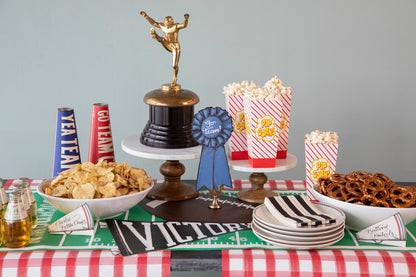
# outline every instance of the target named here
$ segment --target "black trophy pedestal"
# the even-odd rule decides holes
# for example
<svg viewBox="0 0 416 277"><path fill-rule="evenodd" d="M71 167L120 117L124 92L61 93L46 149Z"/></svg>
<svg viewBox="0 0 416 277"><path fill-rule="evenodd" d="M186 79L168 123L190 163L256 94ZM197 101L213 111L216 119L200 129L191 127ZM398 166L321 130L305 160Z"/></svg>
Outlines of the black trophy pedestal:
<svg viewBox="0 0 416 277"><path fill-rule="evenodd" d="M192 135L192 122L194 114L194 105L199 102L198 96L190 90L183 90L179 88L179 90L169 90L167 91L162 89L149 92L144 98L144 102L149 105L149 119L141 135L140 140L142 144L150 147L172 149L193 147L197 145Z"/></svg>
<svg viewBox="0 0 416 277"><path fill-rule="evenodd" d="M194 106L172 107L168 107L150 106L149 120L146 125L142 133L140 140L142 144L152 147L172 149L177 148L186 148L196 146L197 144L194 140L192 134L192 122L194 111Z"/></svg>

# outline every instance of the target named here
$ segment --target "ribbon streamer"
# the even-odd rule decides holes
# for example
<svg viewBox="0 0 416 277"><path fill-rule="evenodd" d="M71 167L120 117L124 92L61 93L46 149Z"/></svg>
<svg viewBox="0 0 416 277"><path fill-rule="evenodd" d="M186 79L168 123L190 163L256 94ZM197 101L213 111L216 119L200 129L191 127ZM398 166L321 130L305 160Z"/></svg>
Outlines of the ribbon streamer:
<svg viewBox="0 0 416 277"><path fill-rule="evenodd" d="M197 190L201 189L204 186L209 189L212 187L217 191L220 186L224 185L232 188L232 183L227 160L224 148L224 145L230 137L233 130L232 120L226 111L218 107L215 108L209 107L198 112L194 117L192 124L192 133L195 140L202 145L202 148L197 180Z"/></svg>

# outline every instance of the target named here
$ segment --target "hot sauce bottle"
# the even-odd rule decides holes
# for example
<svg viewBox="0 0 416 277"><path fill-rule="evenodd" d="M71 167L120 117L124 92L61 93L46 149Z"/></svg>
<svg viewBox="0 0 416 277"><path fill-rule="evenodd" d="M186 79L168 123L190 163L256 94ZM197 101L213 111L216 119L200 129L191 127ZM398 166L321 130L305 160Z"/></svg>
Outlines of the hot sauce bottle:
<svg viewBox="0 0 416 277"><path fill-rule="evenodd" d="M3 224L4 228L3 242L5 246L11 248L16 248L23 247L28 245L30 240L30 232L28 226L31 226L30 222L29 217L23 205L22 198L22 193L19 191L13 191L9 193L10 200L5 213Z"/></svg>
<svg viewBox="0 0 416 277"><path fill-rule="evenodd" d="M19 183L23 183L25 186L27 197L29 201L31 214L31 219L32 229L36 227L37 225L37 204L33 193L31 187L30 189L29 179L27 178L19 178Z"/></svg>

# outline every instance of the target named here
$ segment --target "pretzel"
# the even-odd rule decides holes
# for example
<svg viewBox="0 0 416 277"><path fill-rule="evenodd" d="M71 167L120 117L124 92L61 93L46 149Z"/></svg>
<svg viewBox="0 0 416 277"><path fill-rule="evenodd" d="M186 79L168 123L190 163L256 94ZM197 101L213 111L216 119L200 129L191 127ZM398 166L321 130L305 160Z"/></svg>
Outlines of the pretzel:
<svg viewBox="0 0 416 277"><path fill-rule="evenodd" d="M355 180L357 181L347 181L346 185L345 186L349 193L355 197L361 198L363 195L363 188L364 182L359 180Z"/></svg>
<svg viewBox="0 0 416 277"><path fill-rule="evenodd" d="M353 181L354 180L359 180L364 181L370 177L372 176L372 174L368 172L362 171L354 171L346 175L346 179L349 180Z"/></svg>
<svg viewBox="0 0 416 277"><path fill-rule="evenodd" d="M372 195L365 195L362 197L362 201L364 204L365 205L379 207L390 207L390 205L387 201L383 200L381 200Z"/></svg>
<svg viewBox="0 0 416 277"><path fill-rule="evenodd" d="M398 186L388 177L381 173L372 174L364 171L355 171L346 175L337 173L327 178L320 178L318 181L320 193L335 199L355 204L382 207L388 207L401 208L416 207L416 186Z"/></svg>
<svg viewBox="0 0 416 277"><path fill-rule="evenodd" d="M340 174L334 173L336 174L332 174L329 178L330 181L332 182L341 183L345 184L346 183L346 179L344 174Z"/></svg>
<svg viewBox="0 0 416 277"><path fill-rule="evenodd" d="M389 190L385 187L385 183L383 183L380 179L374 178L372 178L367 180L368 181L363 184L363 189L364 195L370 195L374 196L378 199L384 201L388 199L390 195Z"/></svg>
<svg viewBox="0 0 416 277"><path fill-rule="evenodd" d="M321 195L322 194L327 195L327 185L329 184L329 180L325 178L321 178L317 180L319 181L318 182Z"/></svg>
<svg viewBox="0 0 416 277"><path fill-rule="evenodd" d="M387 176L384 174L380 173L376 173L372 176L375 178L379 179L385 183L389 190L392 186L394 186L395 185L393 181Z"/></svg>
<svg viewBox="0 0 416 277"><path fill-rule="evenodd" d="M332 183L327 186L327 193L329 197L339 200L344 201L346 200L348 195L348 191L346 190L344 185L339 184L335 183Z"/></svg>
<svg viewBox="0 0 416 277"><path fill-rule="evenodd" d="M412 206L415 205L416 198L415 194L412 189L408 189L407 187L401 186L395 186L390 189L391 201L391 203L394 207L399 208L407 208Z"/></svg>

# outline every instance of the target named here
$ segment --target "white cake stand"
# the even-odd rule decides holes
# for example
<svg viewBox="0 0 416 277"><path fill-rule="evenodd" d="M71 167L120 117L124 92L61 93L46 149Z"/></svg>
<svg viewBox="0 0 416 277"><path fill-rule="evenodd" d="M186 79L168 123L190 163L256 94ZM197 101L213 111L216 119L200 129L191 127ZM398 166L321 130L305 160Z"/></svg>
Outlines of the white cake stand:
<svg viewBox="0 0 416 277"><path fill-rule="evenodd" d="M154 199L172 201L176 201L190 199L199 195L194 185L181 183L181 177L185 172L185 167L179 160L195 159L200 157L201 153L201 146L190 147L188 148L173 149L157 148L144 145L140 142L140 134L134 134L123 139L121 145L123 151L137 157L160 160L167 160L160 166L160 171L164 178L164 183L156 184L152 190L148 193L147 197Z"/></svg>
<svg viewBox="0 0 416 277"><path fill-rule="evenodd" d="M243 190L238 193L238 198L241 200L253 203L263 203L265 198L266 197L277 196L274 192L264 189L264 185L268 179L264 172L276 172L285 171L295 167L297 164L297 160L296 156L288 153L286 159L277 159L276 162L275 167L271 168L253 168L250 164L248 160L232 160L228 156L228 162L230 166L233 170L244 172L253 172L249 177L252 187L248 189Z"/></svg>

